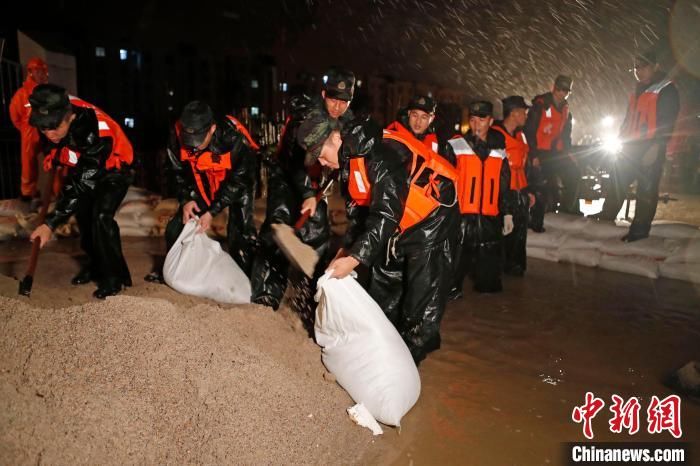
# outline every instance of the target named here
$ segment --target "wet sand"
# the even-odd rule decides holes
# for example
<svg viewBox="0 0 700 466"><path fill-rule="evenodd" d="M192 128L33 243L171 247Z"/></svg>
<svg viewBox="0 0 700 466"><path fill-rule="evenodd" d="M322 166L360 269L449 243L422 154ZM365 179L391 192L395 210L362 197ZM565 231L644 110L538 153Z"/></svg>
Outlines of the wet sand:
<svg viewBox="0 0 700 466"><path fill-rule="evenodd" d="M259 326L272 326L281 336L274 352L267 355L268 369L275 367L291 381L304 380L304 367L309 367L311 386L290 385L272 393L307 391L317 394L315 408L328 416L312 429L290 414L297 406L308 406L309 396L274 405L286 421L272 432L289 431L277 444L262 437L246 438L223 426L241 421L219 413L210 423L200 422L183 433L164 422L156 425L167 434L154 448L175 447L173 457L155 455L131 437L123 438L124 445L139 446L134 456L114 455L114 463L121 459L232 462L234 447L258 448L257 453L239 457L242 462L289 462L385 464L523 464L562 464L562 442L584 440L581 426L571 421L571 409L583 403L586 390L607 401L605 409L592 421L597 441L672 441L671 434L611 434L607 427L611 394L642 397L641 428L646 429L645 411L652 394L663 398L672 392L661 383L665 375L693 359L700 360L700 290L686 282L664 279L653 280L603 270L531 260L526 278L506 278L504 294L483 296L468 291L464 299L450 303L442 325L443 347L420 365L423 390L417 405L403 419L401 432L387 428L383 437L372 438L371 433L352 424L343 410L352 403L341 388L324 381L319 349L309 343L296 316L285 308L279 314L263 309L243 309L226 318L242 324L250 312ZM158 298L177 307L175 325L184 336L195 322L205 322L218 346L238 341L238 332L228 340L212 322L221 322L219 313L232 308L201 299L183 296L164 286L145 283L141 278L151 268L151 256L161 252L162 238L129 238L123 242L135 285L123 294L145 300ZM54 241L41 257L30 305L50 309L92 303L92 286L72 287L67 283L78 268L76 239ZM42 429L43 440L61 446L63 420L21 405L14 421L27 427L32 421L59 427ZM15 241L1 245L0 275L21 276L29 249L27 243ZM700 403L683 398L682 411L683 440L690 441L700 438ZM7 437L17 430L7 417L0 427L0 455L23 463L36 461L36 456L7 456ZM17 282L0 276L0 295L16 298ZM198 445L198 434L222 433L218 441L189 450L181 445ZM206 357L191 341L177 355L195 350L194 363L204 364ZM99 451L106 437L76 436ZM92 304L63 312L93 315L101 309ZM299 456L315 435L320 451ZM264 409L249 413L268 424L275 421ZM185 422L197 409L185 403L179 421ZM188 392L182 388L168 394L173 404ZM21 402L42 400L37 395L25 394ZM79 383L69 377L60 380L67 385ZM261 380L273 380L272 369ZM255 337L245 343L258 348ZM146 433L154 424L139 425ZM116 396L115 403L131 404ZM284 344L295 348L285 353ZM54 456L58 460L76 457Z"/></svg>

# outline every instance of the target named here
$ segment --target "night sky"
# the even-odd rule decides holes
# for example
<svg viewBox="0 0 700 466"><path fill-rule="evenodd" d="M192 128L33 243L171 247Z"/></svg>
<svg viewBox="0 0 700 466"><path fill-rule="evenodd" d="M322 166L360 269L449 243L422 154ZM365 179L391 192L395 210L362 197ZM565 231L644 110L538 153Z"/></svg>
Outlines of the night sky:
<svg viewBox="0 0 700 466"><path fill-rule="evenodd" d="M700 0L525 0L503 1L471 0L321 0L199 1L173 9L173 2L154 0L110 5L106 10L92 2L52 2L37 15L33 5L21 6L15 17L19 29L56 31L67 26L82 28L81 34L108 34L151 46L182 41L205 47L245 54L264 53L274 54L281 70L321 72L327 65L342 64L361 74L373 73L465 90L468 95L496 100L513 93L528 98L549 90L554 76L562 72L575 78L570 103L581 134L584 128L591 131L603 115L611 114L619 120L623 116L628 95L635 82L630 70L635 52L656 48L666 69L680 75L682 93L686 87L686 100L693 107L698 105L697 84L700 69L687 74L687 67L676 63L688 49L692 51L685 61L699 67L700 57L697 26L700 22Z"/></svg>

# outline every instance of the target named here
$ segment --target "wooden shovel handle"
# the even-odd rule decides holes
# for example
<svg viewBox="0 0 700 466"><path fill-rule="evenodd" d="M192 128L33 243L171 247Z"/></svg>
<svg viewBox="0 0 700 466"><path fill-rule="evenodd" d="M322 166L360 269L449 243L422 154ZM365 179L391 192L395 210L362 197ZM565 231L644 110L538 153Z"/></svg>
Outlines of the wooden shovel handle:
<svg viewBox="0 0 700 466"><path fill-rule="evenodd" d="M39 226L43 224L46 217L50 202L54 178L55 178L57 169L53 167L50 172L42 193L42 204L39 212L37 226ZM33 243L29 264L26 275L33 276L37 265L40 246L40 238L36 238Z"/></svg>

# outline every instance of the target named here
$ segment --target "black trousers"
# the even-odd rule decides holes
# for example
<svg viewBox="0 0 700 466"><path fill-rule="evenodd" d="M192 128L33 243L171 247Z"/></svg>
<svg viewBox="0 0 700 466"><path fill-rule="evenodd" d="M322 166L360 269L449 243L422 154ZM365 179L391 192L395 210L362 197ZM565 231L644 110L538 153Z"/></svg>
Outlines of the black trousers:
<svg viewBox="0 0 700 466"><path fill-rule="evenodd" d="M578 190L580 179L580 172L574 160L566 154L558 151L541 151L536 154L540 162L540 166L531 168L533 182L529 185L536 196L536 202L532 209L530 223L534 229L540 229L543 225L544 213L559 210L570 213L578 213Z"/></svg>
<svg viewBox="0 0 700 466"><path fill-rule="evenodd" d="M646 147L631 147L628 152L620 155L612 171L612 187L611 192L607 194L600 218L606 220L614 220L625 200L627 191L632 182L637 181L635 216L629 230L631 234L648 235L657 209L659 185L663 170L666 148L662 143L654 147L657 152L655 161L645 166L642 162L642 153Z"/></svg>
<svg viewBox="0 0 700 466"><path fill-rule="evenodd" d="M503 248L502 221L500 216L495 217L472 214L463 214L460 225L460 238L457 248L453 257L458 264L453 268L454 272L453 286L461 291L463 281L467 276L471 278L475 290L479 292L500 292L502 288Z"/></svg>
<svg viewBox="0 0 700 466"><path fill-rule="evenodd" d="M447 240L437 245L427 249L407 251L398 246L395 255L389 254L388 261L386 254L371 268L371 276L368 292L379 305L396 328L406 343L414 359L418 364L429 352L439 349L441 341L439 331L451 283L452 259L451 242Z"/></svg>
<svg viewBox="0 0 700 466"><path fill-rule="evenodd" d="M295 193L282 170L277 166L272 166L269 173L266 219L260 230L257 253L253 261L251 275L252 301L269 304L276 309L282 300L287 286L289 262L274 241L271 225L277 223L292 225L299 219L302 200ZM321 259L317 264L316 275L322 272L327 262L331 234L327 202L319 202L315 214L310 217L298 233L302 241L314 248Z"/></svg>
<svg viewBox="0 0 700 466"><path fill-rule="evenodd" d="M529 221L529 198L526 192L520 191L517 194L517 202L513 214L514 229L510 234L504 237L504 269L506 272L525 271L527 264L526 246Z"/></svg>
<svg viewBox="0 0 700 466"><path fill-rule="evenodd" d="M122 285L131 286L131 276L122 251L119 227L114 218L116 212L122 202L133 179L130 174L119 172L110 172L97 182L94 190L83 193L79 198L76 218L80 231L80 239L81 247L89 258L89 266L91 275L97 282L99 288L121 288Z"/></svg>

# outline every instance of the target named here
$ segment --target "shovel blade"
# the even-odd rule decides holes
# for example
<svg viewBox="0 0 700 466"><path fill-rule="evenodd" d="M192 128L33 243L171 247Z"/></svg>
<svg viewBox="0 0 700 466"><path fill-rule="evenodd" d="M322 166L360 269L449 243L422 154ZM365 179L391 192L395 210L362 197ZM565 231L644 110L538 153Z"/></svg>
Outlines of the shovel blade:
<svg viewBox="0 0 700 466"><path fill-rule="evenodd" d="M310 246L305 244L297 237L293 228L288 225L282 224L273 224L272 227L274 240L290 263L295 267L303 272L307 277L312 278L318 260L318 256L315 250Z"/></svg>

